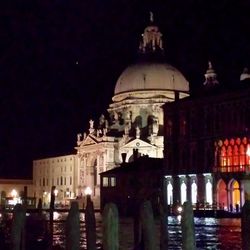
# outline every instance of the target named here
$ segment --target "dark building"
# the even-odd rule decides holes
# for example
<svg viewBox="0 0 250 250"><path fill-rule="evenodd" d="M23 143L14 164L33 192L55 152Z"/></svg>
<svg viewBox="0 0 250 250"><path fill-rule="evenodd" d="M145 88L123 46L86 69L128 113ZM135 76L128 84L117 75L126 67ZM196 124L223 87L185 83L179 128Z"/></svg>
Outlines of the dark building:
<svg viewBox="0 0 250 250"><path fill-rule="evenodd" d="M147 156L143 156L133 161L135 162L121 164L121 166L108 171L104 172L100 174L101 178L101 209L103 209L106 203L111 202L115 203L117 206L120 214L127 215L131 215L136 208L136 204L140 204L140 200L141 201L145 199L151 200L154 211L158 209L159 202L161 191L162 175L162 171L163 159L155 158L150 158Z"/></svg>
<svg viewBox="0 0 250 250"><path fill-rule="evenodd" d="M241 76L241 81L234 84L223 85L217 81L216 74L213 69L210 62L209 67L205 75L205 81L202 87L189 97L180 100L177 93L175 97L175 102L164 104L164 123L165 127L164 134L164 184L166 193L167 203L171 205L178 202L182 203L186 200L190 200L194 205L201 204L211 207L233 211L238 211L244 204L244 193L248 180L247 174L250 168L250 76L245 70Z"/></svg>

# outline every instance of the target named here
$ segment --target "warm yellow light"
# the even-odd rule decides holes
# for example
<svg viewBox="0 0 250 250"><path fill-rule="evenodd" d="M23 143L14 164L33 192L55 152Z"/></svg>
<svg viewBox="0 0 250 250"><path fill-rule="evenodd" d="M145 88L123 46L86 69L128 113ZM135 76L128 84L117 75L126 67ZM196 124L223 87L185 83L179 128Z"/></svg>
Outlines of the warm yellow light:
<svg viewBox="0 0 250 250"><path fill-rule="evenodd" d="M85 192L84 190L85 195L91 195L92 193L92 189L90 187L86 187Z"/></svg>
<svg viewBox="0 0 250 250"><path fill-rule="evenodd" d="M249 158L250 156L250 146L248 144L246 154Z"/></svg>
<svg viewBox="0 0 250 250"><path fill-rule="evenodd" d="M56 188L54 191L55 196L59 195L58 194L58 190Z"/></svg>
<svg viewBox="0 0 250 250"><path fill-rule="evenodd" d="M17 196L17 192L14 188L11 192L11 196L14 198L18 197Z"/></svg>

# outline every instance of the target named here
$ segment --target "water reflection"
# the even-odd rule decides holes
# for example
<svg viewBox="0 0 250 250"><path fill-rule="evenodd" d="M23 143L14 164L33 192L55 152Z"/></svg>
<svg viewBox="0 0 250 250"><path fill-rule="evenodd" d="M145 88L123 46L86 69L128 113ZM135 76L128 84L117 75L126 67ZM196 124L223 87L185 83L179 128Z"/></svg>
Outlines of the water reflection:
<svg viewBox="0 0 250 250"><path fill-rule="evenodd" d="M195 218L195 227L196 245L198 250L209 249L219 249L224 250L231 249L241 249L241 240L240 219L231 219L203 218ZM133 220L130 218L120 218L120 250L129 250L133 249ZM181 230L180 219L174 216L168 217L169 231L169 249L176 250L181 248ZM64 226L65 220L61 219L67 217L63 214L59 221L55 221L54 226L54 236L53 234L54 245L60 245L61 247L65 246ZM96 215L97 235L97 249L101 249L101 216L98 212ZM84 214L81 213L80 217L81 221L80 225L81 227L81 249L86 249L85 231L84 218ZM157 240L159 243L160 232L159 234L160 227L158 219L156 222L157 234ZM159 247L155 250L159 250Z"/></svg>

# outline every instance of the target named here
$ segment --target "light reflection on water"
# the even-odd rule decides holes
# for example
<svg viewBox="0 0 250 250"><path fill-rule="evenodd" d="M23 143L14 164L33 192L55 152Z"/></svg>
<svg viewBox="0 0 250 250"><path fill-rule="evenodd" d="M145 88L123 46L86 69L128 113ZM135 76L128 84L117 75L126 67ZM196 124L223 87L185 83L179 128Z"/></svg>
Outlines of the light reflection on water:
<svg viewBox="0 0 250 250"><path fill-rule="evenodd" d="M195 233L197 250L209 249L234 250L241 249L241 238L240 219L229 219L225 218L221 219L215 218L195 218ZM120 233L119 237L120 245L120 250L129 250L133 249L133 222L132 218L120 218ZM169 249L174 250L181 249L181 229L180 220L176 217L172 216L168 218L169 244ZM54 245L60 245L61 247L65 246L64 226L65 220L61 220L54 223L54 236L53 234ZM97 249L101 249L101 216L98 212L96 215L97 235ZM84 214L80 213L81 227L81 249L86 249L85 231L84 218ZM157 242L159 242L159 233L160 227L159 222L157 219L156 222ZM65 218L64 214L61 218ZM155 250L159 250L159 247Z"/></svg>

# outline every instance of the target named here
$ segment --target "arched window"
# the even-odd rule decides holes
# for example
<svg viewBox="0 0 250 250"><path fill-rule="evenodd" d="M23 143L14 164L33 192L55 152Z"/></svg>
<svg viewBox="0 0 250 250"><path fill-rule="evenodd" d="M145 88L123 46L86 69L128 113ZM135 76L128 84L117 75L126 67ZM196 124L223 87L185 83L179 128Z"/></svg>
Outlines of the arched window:
<svg viewBox="0 0 250 250"><path fill-rule="evenodd" d="M230 146L228 146L227 153L227 166L231 166L232 164L232 147Z"/></svg>
<svg viewBox="0 0 250 250"><path fill-rule="evenodd" d="M220 167L221 166L226 166L226 151L225 146L222 146L221 151Z"/></svg>
<svg viewBox="0 0 250 250"><path fill-rule="evenodd" d="M191 194L192 204L196 204L197 202L197 185L193 179L193 182L191 186Z"/></svg>
<svg viewBox="0 0 250 250"><path fill-rule="evenodd" d="M210 205L212 205L213 201L213 197L211 196L213 196L212 191L212 185L209 179L208 178L206 185L206 202Z"/></svg>
<svg viewBox="0 0 250 250"><path fill-rule="evenodd" d="M241 166L245 165L246 161L245 163L245 149L244 145L241 144L240 147L240 164Z"/></svg>
<svg viewBox="0 0 250 250"><path fill-rule="evenodd" d="M168 205L172 205L173 203L173 187L171 183L169 182L167 186L167 203Z"/></svg>
<svg viewBox="0 0 250 250"><path fill-rule="evenodd" d="M238 166L239 164L239 159L238 146L236 145L234 145L233 154L233 164L234 166Z"/></svg>
<svg viewBox="0 0 250 250"><path fill-rule="evenodd" d="M186 185L184 181L182 181L181 188L181 204L183 204L187 199L187 191L186 193L187 189Z"/></svg>

